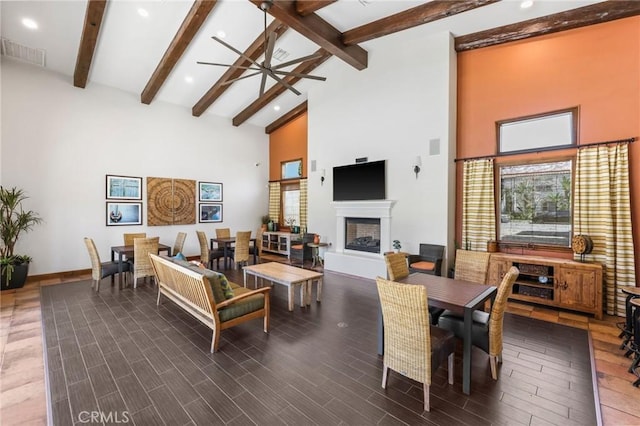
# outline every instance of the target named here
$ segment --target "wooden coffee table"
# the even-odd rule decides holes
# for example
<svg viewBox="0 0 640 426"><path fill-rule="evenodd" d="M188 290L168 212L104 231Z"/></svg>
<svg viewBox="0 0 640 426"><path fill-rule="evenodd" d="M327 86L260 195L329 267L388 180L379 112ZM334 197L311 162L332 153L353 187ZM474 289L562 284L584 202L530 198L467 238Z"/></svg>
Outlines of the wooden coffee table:
<svg viewBox="0 0 640 426"><path fill-rule="evenodd" d="M321 301L321 293L323 274L319 272L304 269L276 262L270 262L255 265L251 265L243 267L244 275L244 286L247 287L247 275L253 275L256 288L258 284L258 278L262 278L275 283L287 286L288 290L288 307L289 311L293 311L294 303L294 290L296 286L300 287L301 308L310 304L312 282L317 281L317 301Z"/></svg>

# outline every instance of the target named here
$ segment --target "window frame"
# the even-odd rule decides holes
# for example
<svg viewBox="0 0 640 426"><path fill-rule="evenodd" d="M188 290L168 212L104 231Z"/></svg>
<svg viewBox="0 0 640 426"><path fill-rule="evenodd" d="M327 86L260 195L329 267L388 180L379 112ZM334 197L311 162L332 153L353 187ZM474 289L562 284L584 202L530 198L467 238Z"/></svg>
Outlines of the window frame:
<svg viewBox="0 0 640 426"><path fill-rule="evenodd" d="M285 191L289 191L296 190L300 191L300 179L288 179L280 181L280 203L279 226L282 227L288 227L285 221L286 220L285 213L285 197L284 195Z"/></svg>
<svg viewBox="0 0 640 426"><path fill-rule="evenodd" d="M281 173L280 176L280 180L285 182L293 180L298 180L302 178L304 170L303 171L304 166L302 158L299 158L290 160L281 161L280 168ZM298 176L289 177L285 177L284 173L286 166L290 164L295 164L293 163L298 163L299 172Z"/></svg>
<svg viewBox="0 0 640 426"><path fill-rule="evenodd" d="M566 154L567 155L552 156L541 158L505 161L495 165L494 171L495 205L496 229L496 237L501 247L516 248L518 247L535 250L556 251L561 252L572 253L571 246L571 237L573 234L574 209L575 181L576 155ZM505 167L562 162L565 161L571 161L571 184L569 229L569 240L568 245L562 245L527 242L506 241L501 239L501 215L502 195L501 168Z"/></svg>

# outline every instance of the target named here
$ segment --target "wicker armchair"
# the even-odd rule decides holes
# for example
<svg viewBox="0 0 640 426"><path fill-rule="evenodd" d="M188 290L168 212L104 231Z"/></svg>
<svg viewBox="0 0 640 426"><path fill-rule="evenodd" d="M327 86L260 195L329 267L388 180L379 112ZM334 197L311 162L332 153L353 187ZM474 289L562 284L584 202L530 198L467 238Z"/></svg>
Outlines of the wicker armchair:
<svg viewBox="0 0 640 426"><path fill-rule="evenodd" d="M445 247L441 245L425 244L419 244L419 255L408 255L409 272L418 272L441 276L442 276L442 266L444 255Z"/></svg>
<svg viewBox="0 0 640 426"><path fill-rule="evenodd" d="M219 249L210 250L208 243L207 237L204 231L196 231L200 247L201 262L206 265L209 269L213 269L213 260L216 260L216 268L219 269L219 259L223 257L224 253L222 249L218 248Z"/></svg>
<svg viewBox="0 0 640 426"><path fill-rule="evenodd" d="M388 276L390 280L395 281L405 278L410 274L410 270L407 264L407 259L405 254L397 253L390 253L385 256L385 260ZM433 325L437 325L438 318L444 311L444 309L432 307L429 307L429 313L431 318L431 322Z"/></svg>
<svg viewBox="0 0 640 426"><path fill-rule="evenodd" d="M498 292L490 313L479 311L474 311L473 315L472 336L472 343L489 354L490 360L491 374L493 379L497 381L497 363L502 361L503 337L503 321L507 300L511 292L513 285L519 274L519 270L512 266L503 278L498 288ZM462 338L464 330L464 319L459 315L447 310L439 318L439 327L451 331L458 337Z"/></svg>
<svg viewBox="0 0 640 426"><path fill-rule="evenodd" d="M490 253L458 249L456 252L454 279L461 280L484 284L486 283L487 274L489 265Z"/></svg>
<svg viewBox="0 0 640 426"><path fill-rule="evenodd" d="M154 273L149 256L149 254L158 254L159 237L154 237L150 238L138 238L134 239L134 259L129 260L129 267L133 275L133 285L135 289L137 286L137 282L139 278L154 277Z"/></svg>
<svg viewBox="0 0 640 426"><path fill-rule="evenodd" d="M378 277L376 280L384 325L384 346L382 388L386 388L389 368L411 379L423 383L424 391L424 411L430 411L429 392L432 375L446 358L448 365L448 383L453 385L454 367L455 339L453 333L434 327L430 327L426 288L418 285L401 284Z"/></svg>
<svg viewBox="0 0 640 426"><path fill-rule="evenodd" d="M236 234L235 248L234 253L234 261L237 269L241 265L247 265L249 260L249 248L251 236L251 231L238 231Z"/></svg>
<svg viewBox="0 0 640 426"><path fill-rule="evenodd" d="M187 234L183 232L178 232L173 248L172 252L174 256L178 253L182 253L183 251L184 244Z"/></svg>
<svg viewBox="0 0 640 426"><path fill-rule="evenodd" d="M290 249L290 263L293 264L298 262L300 262L300 266L304 267L304 260L311 260L313 255L312 248L308 246L308 243L313 243L316 234L310 233L304 233L301 241L295 242L292 241Z"/></svg>
<svg viewBox="0 0 640 426"><path fill-rule="evenodd" d="M95 285L95 290L99 292L99 288L101 280L106 277L111 276L112 286L114 282L114 275L118 273L118 262L109 261L107 262L101 262L94 242L91 238L85 237L84 240L86 246L91 260L92 268L92 289ZM123 263L123 272L129 271L128 263ZM125 284L126 282L126 273L125 275Z"/></svg>

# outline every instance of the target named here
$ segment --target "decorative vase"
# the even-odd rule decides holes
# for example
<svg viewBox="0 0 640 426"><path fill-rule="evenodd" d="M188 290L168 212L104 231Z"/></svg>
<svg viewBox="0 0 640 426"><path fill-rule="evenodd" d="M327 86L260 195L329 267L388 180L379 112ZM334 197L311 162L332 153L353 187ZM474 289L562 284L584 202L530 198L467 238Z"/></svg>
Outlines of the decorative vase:
<svg viewBox="0 0 640 426"><path fill-rule="evenodd" d="M0 273L0 288L3 290L9 290L13 289L22 288L27 280L29 265L29 263L24 263L19 265L14 265L14 269L11 275L11 278L7 281L5 267L2 267Z"/></svg>
<svg viewBox="0 0 640 426"><path fill-rule="evenodd" d="M267 225L268 231L270 232L274 230L273 227L274 227L274 223L273 222L269 222Z"/></svg>
<svg viewBox="0 0 640 426"><path fill-rule="evenodd" d="M317 234L315 234L314 237L314 243L317 244L320 242L320 236Z"/></svg>

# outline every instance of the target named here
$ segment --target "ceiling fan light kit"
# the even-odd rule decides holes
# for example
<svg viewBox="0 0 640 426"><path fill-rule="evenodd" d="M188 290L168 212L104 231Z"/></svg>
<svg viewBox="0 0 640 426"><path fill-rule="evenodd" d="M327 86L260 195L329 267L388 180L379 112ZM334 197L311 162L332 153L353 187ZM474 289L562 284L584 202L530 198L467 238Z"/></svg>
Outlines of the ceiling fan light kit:
<svg viewBox="0 0 640 426"><path fill-rule="evenodd" d="M196 62L199 64L228 67L247 70L252 72L230 80L225 81L223 84L227 85L243 79L258 75L262 75L259 93L260 98L264 95L267 77L270 77L297 95L302 94L284 79L290 77L304 78L316 80L325 81L327 78L313 75L282 70L283 68L320 57L322 53L316 53L285 62L274 66L272 62L276 40L278 36L274 31L267 34L267 13L272 5L272 1L264 1L258 6L264 13L264 33L265 40L264 44L265 54L263 63L259 63L216 36L211 36L214 40L231 50L252 64L248 66L235 65L201 61Z"/></svg>

